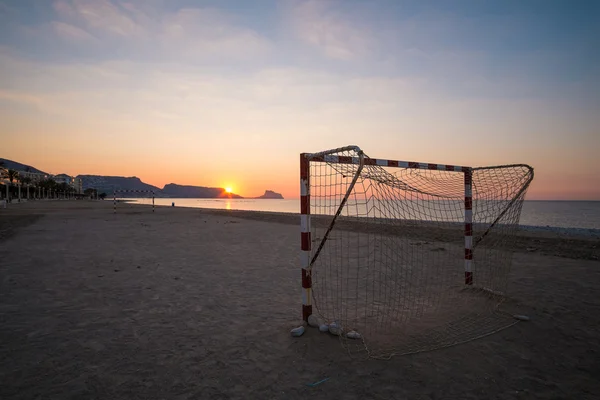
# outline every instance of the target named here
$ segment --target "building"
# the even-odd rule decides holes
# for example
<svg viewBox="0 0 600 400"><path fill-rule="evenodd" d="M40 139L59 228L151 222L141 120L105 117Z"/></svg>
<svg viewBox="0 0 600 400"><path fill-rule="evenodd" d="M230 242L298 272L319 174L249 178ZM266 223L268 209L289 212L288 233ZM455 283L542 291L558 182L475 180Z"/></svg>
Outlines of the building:
<svg viewBox="0 0 600 400"><path fill-rule="evenodd" d="M46 173L34 172L22 171L18 171L19 177L19 179L25 178L29 178L33 182L39 182L41 181L49 178L49 175L45 174Z"/></svg>
<svg viewBox="0 0 600 400"><path fill-rule="evenodd" d="M75 192L77 194L82 194L83 192L82 184L82 180L79 178L72 177L66 174L57 174L59 175L55 175L51 178L58 184L60 184L64 183L71 187Z"/></svg>
<svg viewBox="0 0 600 400"><path fill-rule="evenodd" d="M83 194L83 182L81 178L76 177L74 178L73 179L73 186L71 186L75 189L75 193L78 194Z"/></svg>

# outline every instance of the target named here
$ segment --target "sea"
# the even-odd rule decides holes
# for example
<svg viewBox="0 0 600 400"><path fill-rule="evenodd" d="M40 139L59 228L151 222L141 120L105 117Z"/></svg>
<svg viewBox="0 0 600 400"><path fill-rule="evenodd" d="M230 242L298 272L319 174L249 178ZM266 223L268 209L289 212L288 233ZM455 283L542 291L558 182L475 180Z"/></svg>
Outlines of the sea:
<svg viewBox="0 0 600 400"><path fill-rule="evenodd" d="M563 228L574 230L590 231L594 233L600 232L600 201L530 201L526 200L523 205L520 222L521 226L536 228ZM173 198L155 198L155 205L170 206L174 203L176 207L183 207L228 210L241 210L286 213L299 213L299 200L257 199L205 199L187 198L183 199ZM151 204L151 200L147 198L127 199L127 201L142 204Z"/></svg>

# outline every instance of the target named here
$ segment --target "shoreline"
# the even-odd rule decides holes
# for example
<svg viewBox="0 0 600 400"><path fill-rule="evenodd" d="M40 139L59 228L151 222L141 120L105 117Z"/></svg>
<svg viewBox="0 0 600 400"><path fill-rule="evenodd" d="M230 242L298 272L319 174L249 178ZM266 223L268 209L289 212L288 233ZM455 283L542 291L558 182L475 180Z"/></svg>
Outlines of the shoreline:
<svg viewBox="0 0 600 400"><path fill-rule="evenodd" d="M595 239L600 239L600 229L589 228L567 227L532 225L523 225L519 224L519 236L526 236L530 233L539 234L556 234L562 236L577 237ZM205 210L215 214L231 215L232 214L244 215L247 213L254 213L262 215L274 216L282 219L287 218L296 218L293 223L299 223L300 213L288 212L263 211L257 210L237 210L235 209L227 210L219 208L195 207L177 206L173 207L165 205L155 205L155 208L169 208L192 209ZM138 206L147 207L148 205L144 204L128 203L133 206Z"/></svg>
<svg viewBox="0 0 600 400"><path fill-rule="evenodd" d="M538 235L558 235L562 237L600 239L600 228L593 228L569 226L539 225L526 225L521 223L519 226L519 235L527 236L532 233ZM195 207L183 205L178 205L176 203L174 208L196 209L207 210L211 212L246 213L258 213L268 215L274 215L291 218L299 218L299 212L255 210L231 209L204 207ZM136 203L137 198L116 198L117 204L123 204L139 206L151 206L151 204L144 204ZM576 202L600 202L600 200L525 200L531 202ZM158 204L154 203L154 208L172 208L172 206L167 204ZM34 202L41 201L71 201L63 199L44 199L32 201ZM25 200L20 203L10 203L6 205L9 207L29 202ZM238 200L273 200L271 199L235 199ZM113 198L107 198L104 200L112 204ZM212 200L202 198L198 200ZM214 200L227 200L215 198ZM0 203L0 209L2 209L2 203ZM173 198L174 201L180 198ZM78 200L81 201L90 201L88 200ZM160 200L165 198L156 198ZM427 221L434 223L436 221ZM455 224L460 225L460 223Z"/></svg>
<svg viewBox="0 0 600 400"><path fill-rule="evenodd" d="M290 224L299 224L300 212L294 212L267 211L257 210L244 210L201 207L177 206L155 204L153 208L158 209L198 210L207 212L215 215L234 216L246 219L252 219ZM531 225L527 225L519 224L517 236L526 237L537 237L556 238L554 237L588 240L596 240L600 239L600 229L590 228ZM113 199L99 200L75 200L53 199L44 199L46 200L24 201L20 203L10 203L6 209L0 208L0 212L9 210L16 206L30 208L26 205L61 203L70 202L74 204L80 204L94 202L112 208L113 204ZM151 208L152 204L140 204L128 199L117 199L117 203L122 206L143 208L146 207ZM428 223L436 224L436 221L418 221L426 226ZM462 227L462 223L448 223L449 227L454 224L457 227Z"/></svg>
<svg viewBox="0 0 600 400"><path fill-rule="evenodd" d="M530 253L565 258L595 261L600 260L600 245L597 244L600 237L600 232L589 232L585 229L577 228L572 229L524 226L520 225L515 237L513 248L514 253ZM300 226L300 214L280 212L214 209L206 208L184 207L156 206L156 212L167 209L187 213L191 210L198 210L200 214L237 218L241 219L290 225ZM416 238L426 238L430 233L430 229L426 226L421 235L417 232ZM134 204L127 204L131 207L143 207L152 208L148 205ZM414 230L408 230L406 234L415 235ZM392 232L386 232L386 234L399 234ZM462 236L458 239L462 241Z"/></svg>
<svg viewBox="0 0 600 400"><path fill-rule="evenodd" d="M297 228L299 245L300 214L280 212L235 210L186 207L155 206L155 213L152 213L152 206L147 204L119 203L116 216L113 212L113 201L100 201L78 200L72 201L62 200L58 201L26 202L20 203L18 207L10 207L6 209L0 209L0 231L3 218L8 225L20 225L17 219L25 220L33 215L59 214L64 215L86 213L103 218L133 214L144 215L147 209L148 216L161 215L177 217L183 215L191 220L197 217L208 216L239 219L288 225ZM528 253L548 255L566 258L596 261L600 260L600 247L598 240L600 233L584 229L573 229L542 227L520 226L511 246L515 253ZM433 231L438 240L449 242L464 242L460 223L450 229L443 229L438 225L428 226L424 224L412 226L407 223L406 227L392 226L383 228L384 234L410 236L417 240L426 241ZM358 225L345 222L339 225L340 229L355 229ZM382 229L382 225L372 224L366 227L375 233Z"/></svg>

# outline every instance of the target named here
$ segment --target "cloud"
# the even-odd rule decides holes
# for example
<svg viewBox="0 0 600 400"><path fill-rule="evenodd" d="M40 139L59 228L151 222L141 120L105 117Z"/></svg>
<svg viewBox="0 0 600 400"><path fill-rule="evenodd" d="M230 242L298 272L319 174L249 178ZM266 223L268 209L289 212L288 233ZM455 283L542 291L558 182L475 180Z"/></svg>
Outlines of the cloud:
<svg viewBox="0 0 600 400"><path fill-rule="evenodd" d="M125 118L134 121L151 121L155 118L179 119L180 124L188 126L195 125L219 131L237 130L240 124L257 133L266 128L275 130L282 126L294 126L300 120L317 125L327 125L329 121L340 119L349 121L354 113L369 113L380 116L399 102L398 92L416 95L417 91L406 82L399 79L347 77L332 73L302 70L295 68L273 68L233 75L203 69L185 68L175 65L150 65L133 62L73 63L48 63L40 64L0 51L0 60L7 73L0 81L0 87L12 94L3 97L8 101L24 101L15 94L22 94L27 100L40 99L45 105L40 111L68 118L76 108L79 115L106 116L113 120Z"/></svg>
<svg viewBox="0 0 600 400"><path fill-rule="evenodd" d="M349 12L344 12L347 8L347 4L338 1L322 0L310 0L306 1L291 1L284 10L286 25L289 21L292 30L299 40L317 49L326 56L335 59L349 60L362 57L369 54L374 42L370 30Z"/></svg>
<svg viewBox="0 0 600 400"><path fill-rule="evenodd" d="M258 58L264 56L270 47L269 40L254 30L244 27L234 15L212 8L185 8L166 13L161 7L161 2L153 1L137 3L132 2L101 0L58 0L53 3L57 21L53 22L59 37L71 39L76 36L83 38L87 32L89 36L98 38L104 45L104 54L126 54L132 58L161 59L170 59L182 62L210 61L221 62L225 59L241 59Z"/></svg>
<svg viewBox="0 0 600 400"><path fill-rule="evenodd" d="M5 101L17 103L31 106L38 107L43 103L43 99L38 96L32 95L25 93L15 91L5 90L0 89L0 101Z"/></svg>
<svg viewBox="0 0 600 400"><path fill-rule="evenodd" d="M54 4L54 8L59 17L69 20L72 19L82 23L90 29L101 32L123 37L135 37L144 36L146 29L136 22L132 16L128 14L127 10L119 5L108 0L57 0Z"/></svg>
<svg viewBox="0 0 600 400"><path fill-rule="evenodd" d="M253 30L236 25L233 17L215 9L205 8L187 8L178 11L163 18L161 22L161 27L158 37L164 49L168 49L175 45L176 50L189 55L201 55L206 54L237 57L244 57L264 54L269 48L268 40Z"/></svg>
<svg viewBox="0 0 600 400"><path fill-rule="evenodd" d="M89 33L82 29L72 25L62 22L56 21L52 21L50 25L55 34L61 38L66 40L84 44L94 43L98 43L98 39Z"/></svg>

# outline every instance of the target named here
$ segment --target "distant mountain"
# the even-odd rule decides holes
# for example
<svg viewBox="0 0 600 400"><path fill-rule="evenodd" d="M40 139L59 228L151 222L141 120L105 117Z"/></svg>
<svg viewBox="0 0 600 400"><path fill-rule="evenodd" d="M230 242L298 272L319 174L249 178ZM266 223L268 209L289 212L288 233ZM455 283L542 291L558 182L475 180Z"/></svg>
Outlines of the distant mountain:
<svg viewBox="0 0 600 400"><path fill-rule="evenodd" d="M228 193L222 188L214 188L197 186L181 185L172 183L164 186L162 194L168 197L181 198L243 198L240 196L232 193Z"/></svg>
<svg viewBox="0 0 600 400"><path fill-rule="evenodd" d="M152 191L158 196L162 190L155 186L144 183L137 177L100 176L98 175L77 175L82 181L83 190L90 188L96 189L100 192L104 192L108 194L112 193L115 190L141 190ZM136 197L135 193L123 194L122 197Z"/></svg>
<svg viewBox="0 0 600 400"><path fill-rule="evenodd" d="M152 191L156 197L187 198L231 198L242 199L243 197L237 194L229 193L223 188L183 185L172 183L166 185L161 189L155 186L142 182L140 178L136 177L107 176L95 175L79 175L76 177L81 179L83 190L91 188L97 189L99 193L105 193L110 196L114 190L147 191ZM11 160L0 158L4 163L4 168L43 174L48 175L52 175L31 166L16 162ZM262 199L283 199L282 195L267 189L264 194L257 198ZM122 193L120 197L138 197L141 195L134 193Z"/></svg>
<svg viewBox="0 0 600 400"><path fill-rule="evenodd" d="M48 173L42 171L35 168L31 166L10 160L6 159L0 158L0 161L4 161L4 168L19 171L26 171L30 172L43 174L48 175Z"/></svg>
<svg viewBox="0 0 600 400"><path fill-rule="evenodd" d="M261 196L255 198L257 199L284 199L284 198L281 194L270 190L266 190L264 194Z"/></svg>

